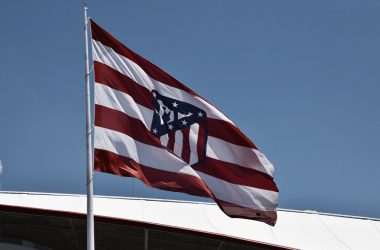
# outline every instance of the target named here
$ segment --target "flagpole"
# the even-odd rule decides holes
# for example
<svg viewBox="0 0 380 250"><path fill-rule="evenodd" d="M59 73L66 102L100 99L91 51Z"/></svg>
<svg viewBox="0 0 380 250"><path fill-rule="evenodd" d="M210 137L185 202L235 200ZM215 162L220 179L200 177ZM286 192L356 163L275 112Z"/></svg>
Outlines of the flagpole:
<svg viewBox="0 0 380 250"><path fill-rule="evenodd" d="M93 176L92 160L91 129L91 124L90 101L90 89L89 76L90 72L89 72L88 49L88 39L87 28L88 24L87 11L88 7L84 7L84 21L85 27L84 25L85 37L85 70L86 92L86 135L87 167L87 250L95 250L94 241L94 226L93 203L93 184L92 180Z"/></svg>

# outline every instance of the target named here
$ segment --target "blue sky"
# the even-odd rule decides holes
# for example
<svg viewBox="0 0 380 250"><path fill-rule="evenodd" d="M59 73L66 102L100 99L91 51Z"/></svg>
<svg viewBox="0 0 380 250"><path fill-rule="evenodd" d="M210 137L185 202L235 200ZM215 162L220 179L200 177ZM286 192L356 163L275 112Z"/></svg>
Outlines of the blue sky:
<svg viewBox="0 0 380 250"><path fill-rule="evenodd" d="M90 17L128 47L155 64L208 100L231 118L268 158L275 165L275 180L280 190L279 208L303 210L308 209L323 212L380 218L380 109L380 1L370 1L237 1L90 1L88 3ZM86 190L85 137L85 103L83 5L82 1L0 1L1 58L0 63L1 88L0 95L0 148L1 190L10 191L77 193L84 194ZM179 193L172 193L148 188L138 180L130 179L94 172L94 193L98 195L126 196L203 201L209 200Z"/></svg>

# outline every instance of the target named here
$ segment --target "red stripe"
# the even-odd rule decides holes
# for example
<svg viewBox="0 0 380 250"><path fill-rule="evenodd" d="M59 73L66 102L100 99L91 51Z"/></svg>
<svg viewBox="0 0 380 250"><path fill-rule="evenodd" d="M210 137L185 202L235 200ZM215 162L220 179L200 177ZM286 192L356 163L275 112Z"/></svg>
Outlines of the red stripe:
<svg viewBox="0 0 380 250"><path fill-rule="evenodd" d="M197 96L197 94L174 78L168 74L152 63L137 54L122 44L106 31L98 25L93 21L91 19L91 25L92 39L93 39L113 49L117 53L127 58L132 61L138 65L151 77L158 81L166 84L170 86L184 90L193 94Z"/></svg>
<svg viewBox="0 0 380 250"><path fill-rule="evenodd" d="M155 137L155 140L159 142L161 144L162 144L160 138L161 137Z"/></svg>
<svg viewBox="0 0 380 250"><path fill-rule="evenodd" d="M270 191L279 192L277 187L271 176L268 175L253 169L242 167L238 165L231 163L225 162L211 158L207 157L204 163L194 167L194 170L201 172L225 181L230 183L252 187Z"/></svg>
<svg viewBox="0 0 380 250"><path fill-rule="evenodd" d="M119 111L95 104L95 126L101 127L119 132L125 134L142 143L160 148L162 148L161 143L157 140L154 139L150 132L140 120L135 118L130 117L124 113Z"/></svg>
<svg viewBox="0 0 380 250"><path fill-rule="evenodd" d="M152 100L153 96L151 92L146 88L133 81L133 80L117 71L101 63L94 61L95 71L95 81L127 94L131 96L136 103L152 110L153 110ZM233 144L247 147L257 149L257 147L236 127L230 123L226 121L211 118L207 118L207 123L208 135L216 138L221 139Z"/></svg>
<svg viewBox="0 0 380 250"><path fill-rule="evenodd" d="M233 144L246 147L253 148L258 150L258 148L252 143L250 139L246 136L236 127L230 123L229 122L211 118L207 118L207 122L208 136L210 136L221 139Z"/></svg>
<svg viewBox="0 0 380 250"><path fill-rule="evenodd" d="M208 198L214 198L211 192L200 178L190 175L179 173L170 172L149 167L142 165L131 159L108 151L94 148L94 170L126 177L136 177L150 187L169 191L180 192Z"/></svg>
<svg viewBox="0 0 380 250"><path fill-rule="evenodd" d="M167 148L173 152L174 148L175 140L175 132L172 132L168 134L168 141Z"/></svg>
<svg viewBox="0 0 380 250"><path fill-rule="evenodd" d="M205 156L204 148L205 146L205 134L204 121L201 122L197 124L199 124L198 138L197 143L197 148L198 162L204 161L203 160Z"/></svg>
<svg viewBox="0 0 380 250"><path fill-rule="evenodd" d="M106 65L96 61L94 61L94 68L95 82L103 84L109 87L127 94L131 96L135 101L137 103L143 106L152 110L154 109L152 104L153 96L151 92L146 88L138 84L130 78L113 69Z"/></svg>
<svg viewBox="0 0 380 250"><path fill-rule="evenodd" d="M181 156L182 160L189 164L190 160L190 152L191 154L190 145L189 136L190 130L190 126L187 127L181 130L183 135L182 150Z"/></svg>
<svg viewBox="0 0 380 250"><path fill-rule="evenodd" d="M232 218L240 218L251 219L259 221L261 221L272 226L276 224L277 219L277 215L276 211L263 211L244 207L234 204L221 200L216 200L217 203L219 207L223 210L225 214Z"/></svg>

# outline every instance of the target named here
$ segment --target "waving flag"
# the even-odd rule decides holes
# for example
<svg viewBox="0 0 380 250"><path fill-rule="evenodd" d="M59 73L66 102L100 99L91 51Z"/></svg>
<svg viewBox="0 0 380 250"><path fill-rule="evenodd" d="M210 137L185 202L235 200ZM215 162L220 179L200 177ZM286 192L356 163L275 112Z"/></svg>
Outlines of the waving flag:
<svg viewBox="0 0 380 250"><path fill-rule="evenodd" d="M193 91L154 65L126 47L91 20L92 39L95 80L95 101L94 170L119 175L139 178L148 186L160 189L190 194L214 199L222 210L231 217L254 219L274 226L277 216L275 211L278 203L278 190L273 180L274 170L273 166L257 148L235 125L229 118Z"/></svg>

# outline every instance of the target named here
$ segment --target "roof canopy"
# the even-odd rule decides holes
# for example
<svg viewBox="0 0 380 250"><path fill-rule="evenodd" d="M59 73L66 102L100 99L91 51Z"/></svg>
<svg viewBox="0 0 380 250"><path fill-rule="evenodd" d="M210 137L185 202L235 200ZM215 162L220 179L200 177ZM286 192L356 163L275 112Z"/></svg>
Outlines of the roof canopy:
<svg viewBox="0 0 380 250"><path fill-rule="evenodd" d="M144 249L144 242L148 241L149 249L205 249L327 249L380 249L380 221L376 219L363 218L316 213L312 211L306 212L283 210L278 211L278 221L275 227L271 227L263 223L249 220L228 218L215 204L208 203L162 200L115 197L94 196L95 227L95 238L97 246L108 249ZM86 197L82 195L0 192L0 236L16 238L27 240L56 249L86 249Z"/></svg>

